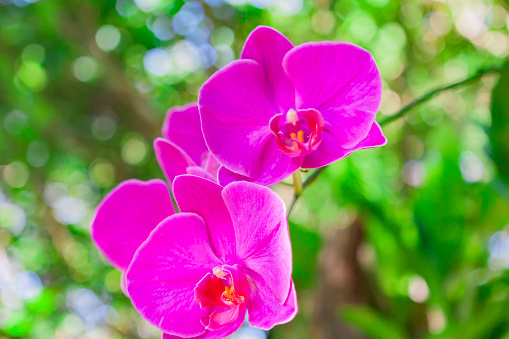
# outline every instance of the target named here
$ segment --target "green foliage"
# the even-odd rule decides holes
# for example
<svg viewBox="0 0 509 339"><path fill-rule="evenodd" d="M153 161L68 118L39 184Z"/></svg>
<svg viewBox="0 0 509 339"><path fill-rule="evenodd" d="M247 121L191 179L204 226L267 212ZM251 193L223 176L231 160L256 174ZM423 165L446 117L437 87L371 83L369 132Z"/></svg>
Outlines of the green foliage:
<svg viewBox="0 0 509 339"><path fill-rule="evenodd" d="M200 27L206 37L177 35L172 21L189 1L77 0L30 1L0 0L0 337L33 338L160 338L160 333L139 317L120 288L121 275L98 252L89 236L88 225L97 204L117 183L129 178L144 180L163 177L151 148L168 108L197 100L198 89L208 76L239 55L246 36L259 24L271 25L297 43L326 40L351 42L371 50L383 77L383 99L377 121L384 121L413 100L437 88L454 83L486 67L507 64L509 53L507 20L508 0L451 1L379 0L303 1L301 8L291 9L298 1L277 1L263 10L247 3L214 7L202 2L204 17ZM300 311L294 321L270 331L273 338L335 338L333 329L349 325L370 338L509 338L508 212L509 199L509 71L488 75L442 93L406 112L402 118L382 127L389 143L380 149L359 151L327 168L304 192L289 220L294 262L293 276L298 293ZM211 49L218 59L203 66L194 59L197 45ZM163 57L150 64L146 59L154 49L163 50ZM275 188L285 198L292 194L285 185Z"/></svg>
<svg viewBox="0 0 509 339"><path fill-rule="evenodd" d="M377 339L384 339L388 338L395 339L407 339L408 337L405 333L401 331L397 324L393 323L388 319L386 319L379 313L369 308L353 307L345 307L341 312L341 317L359 329L370 338Z"/></svg>
<svg viewBox="0 0 509 339"><path fill-rule="evenodd" d="M493 91L491 110L491 115L492 123L490 131L490 138L493 150L493 159L502 178L509 184L509 100L508 96L509 90L509 66L506 65L507 71L502 73L498 82Z"/></svg>

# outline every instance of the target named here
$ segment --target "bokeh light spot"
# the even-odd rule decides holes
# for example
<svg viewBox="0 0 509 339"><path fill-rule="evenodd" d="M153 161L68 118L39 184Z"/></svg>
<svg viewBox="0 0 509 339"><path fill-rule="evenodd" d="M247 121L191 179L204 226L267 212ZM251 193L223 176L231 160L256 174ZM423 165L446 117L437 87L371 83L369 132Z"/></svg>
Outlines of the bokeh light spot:
<svg viewBox="0 0 509 339"><path fill-rule="evenodd" d="M143 60L143 64L146 70L150 73L156 76L163 76L167 74L171 71L172 67L171 55L165 50L160 48L156 48L150 50L145 53Z"/></svg>
<svg viewBox="0 0 509 339"><path fill-rule="evenodd" d="M104 159L96 159L91 165L91 176L95 183L100 187L107 187L111 186L114 182L115 178L115 169L112 164L108 161Z"/></svg>
<svg viewBox="0 0 509 339"><path fill-rule="evenodd" d="M97 32L95 36L95 40L98 47L104 51L110 51L116 48L120 42L121 38L120 32L115 26L109 25L105 25L100 27Z"/></svg>
<svg viewBox="0 0 509 339"><path fill-rule="evenodd" d="M93 80L96 76L98 72L98 67L99 69L98 63L95 59L89 56L84 56L75 60L73 64L73 72L75 77L80 81L85 82L89 82Z"/></svg>
<svg viewBox="0 0 509 339"><path fill-rule="evenodd" d="M37 167L41 167L45 165L49 160L50 152L49 148L47 144L41 141L34 141L28 145L27 150L27 160L32 166Z"/></svg>
<svg viewBox="0 0 509 339"><path fill-rule="evenodd" d="M124 162L130 165L138 165L143 162L147 154L148 148L146 143L141 135L135 134L130 136L126 139L122 145L121 154L122 158Z"/></svg>
<svg viewBox="0 0 509 339"><path fill-rule="evenodd" d="M19 188L23 187L27 183L29 176L29 172L27 166L21 162L17 161L8 165L4 168L3 175L4 181L10 186L14 188Z"/></svg>

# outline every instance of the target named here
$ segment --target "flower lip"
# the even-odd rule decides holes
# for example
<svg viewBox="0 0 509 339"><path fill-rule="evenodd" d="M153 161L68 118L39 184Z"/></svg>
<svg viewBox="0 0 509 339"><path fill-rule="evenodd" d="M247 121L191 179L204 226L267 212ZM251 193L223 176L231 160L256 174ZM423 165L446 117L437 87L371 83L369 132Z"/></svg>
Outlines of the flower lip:
<svg viewBox="0 0 509 339"><path fill-rule="evenodd" d="M209 315L201 319L202 324L209 330L218 330L238 319L241 308L245 308L250 292L250 286L245 276L240 270L239 265L229 266L225 265L223 266L217 266L213 268L212 273L207 273L198 283L195 288L195 299L199 302L202 309L209 311Z"/></svg>
<svg viewBox="0 0 509 339"><path fill-rule="evenodd" d="M322 115L318 110L312 109L299 110L291 109L284 114L275 115L270 121L269 126L272 132L276 137L281 150L286 154L292 157L300 157L308 155L317 149L323 139L320 138L324 125L324 121Z"/></svg>

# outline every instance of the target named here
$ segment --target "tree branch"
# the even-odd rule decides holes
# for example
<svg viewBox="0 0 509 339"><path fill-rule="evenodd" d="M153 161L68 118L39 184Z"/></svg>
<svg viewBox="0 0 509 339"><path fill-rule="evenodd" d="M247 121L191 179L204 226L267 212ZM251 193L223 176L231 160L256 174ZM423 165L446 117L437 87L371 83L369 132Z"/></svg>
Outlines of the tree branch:
<svg viewBox="0 0 509 339"><path fill-rule="evenodd" d="M500 73L508 68L505 66L498 66L496 67L482 68L472 75L460 81L441 87L435 89L406 105L395 114L386 118L380 122L380 126L385 126L394 121L402 117L415 107L423 103L428 101L440 93L466 84L476 80L487 74ZM317 168L302 184L302 192L319 177L319 176L328 166ZM288 209L287 217L290 216L300 195L303 193L294 195Z"/></svg>

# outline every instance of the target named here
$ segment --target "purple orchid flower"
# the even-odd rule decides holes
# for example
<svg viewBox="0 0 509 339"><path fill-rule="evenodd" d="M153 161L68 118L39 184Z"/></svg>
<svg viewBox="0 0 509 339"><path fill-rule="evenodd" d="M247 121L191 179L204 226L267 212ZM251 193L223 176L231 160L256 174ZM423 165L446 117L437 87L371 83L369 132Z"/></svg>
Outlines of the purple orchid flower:
<svg viewBox="0 0 509 339"><path fill-rule="evenodd" d="M122 272L122 288L125 292L124 274L128 267L137 249L148 237L151 232L161 221L175 213L172 204L167 185L163 180L155 179L147 182L131 179L121 183L106 196L98 206L91 224L91 236L101 253L108 259L111 264Z"/></svg>
<svg viewBox="0 0 509 339"><path fill-rule="evenodd" d="M174 180L173 189L176 201L182 213L174 215L161 222L137 251L127 271L126 277L127 289L134 306L144 318L163 331L163 338L223 338L235 332L243 323L247 312L250 325L267 330L278 324L289 322L297 312L296 292L291 278L292 266L291 247L284 203L279 197L268 188L246 182L234 182L223 188L209 180L191 175L181 175Z"/></svg>
<svg viewBox="0 0 509 339"><path fill-rule="evenodd" d="M164 138L157 138L154 142L155 153L159 163L169 183L172 183L174 178L178 175L185 174L191 174L217 181L217 172L220 166L208 150L203 137L197 104L193 103L182 107L175 107L169 110L162 128L162 134Z"/></svg>
<svg viewBox="0 0 509 339"><path fill-rule="evenodd" d="M352 44L337 42L310 42L294 47L288 39L272 28L260 26L251 33L246 41L240 58L214 74L201 88L198 101L204 136L209 149L221 165L218 175L219 184L224 185L237 180L246 180L269 186L279 182L300 168L319 168L349 155L356 150L381 146L387 143L380 127L375 121L381 98L381 78L372 54Z"/></svg>

